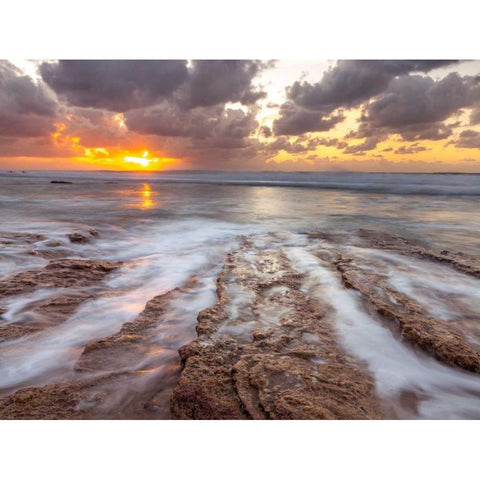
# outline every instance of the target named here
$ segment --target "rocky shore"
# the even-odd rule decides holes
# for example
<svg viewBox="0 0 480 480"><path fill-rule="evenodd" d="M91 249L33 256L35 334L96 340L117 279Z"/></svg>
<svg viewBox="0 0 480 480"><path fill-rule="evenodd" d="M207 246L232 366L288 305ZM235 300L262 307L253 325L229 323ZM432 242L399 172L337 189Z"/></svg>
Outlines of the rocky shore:
<svg viewBox="0 0 480 480"><path fill-rule="evenodd" d="M376 374L368 364L349 349L335 320L336 311L321 280L312 291L310 276L294 262L292 251L300 246L331 275L337 275L346 290L355 292L362 307L377 321L391 330L401 343L425 356L461 372L480 373L480 337L477 314L457 295L435 289L445 288L438 278L480 278L480 259L457 252L434 251L384 232L361 230L350 233L312 232L294 235L278 233L260 237L243 237L239 247L228 254L217 278L217 302L198 314L196 329L173 335L172 328L179 320L171 314L171 305L189 301L189 294L199 287L199 280L193 277L182 286L152 298L135 321L126 323L113 335L87 343L80 352L70 376L46 385L26 387L0 397L0 419L26 418L253 419L369 419L396 418L379 393ZM9 299L44 288L65 289L64 293L38 301L23 322L12 321L0 323L0 341L5 342L35 334L67 320L80 305L97 297L105 277L120 267L120 263L86 259L54 258L43 267L20 272L0 280L0 307L5 315ZM419 395L405 390L398 400L413 418L417 412ZM91 241L97 235L91 231L69 239L73 242ZM29 243L42 239L27 235L8 238ZM455 313L455 318L446 318L439 306ZM182 337L191 340L182 346Z"/></svg>
<svg viewBox="0 0 480 480"><path fill-rule="evenodd" d="M21 272L0 281L0 305L4 304L11 298L20 294L24 295L42 288L52 288L61 289L65 292L39 300L28 310L28 320L0 325L0 342L38 332L42 330L59 324L69 318L80 304L88 300L93 300L96 294L92 287L97 286L106 275L120 266L120 262L110 262L94 260L64 259L57 259L49 262L45 267ZM0 307L4 312L6 307Z"/></svg>
<svg viewBox="0 0 480 480"><path fill-rule="evenodd" d="M332 326L325 318L326 304L320 304L301 291L302 276L294 271L280 248L257 251L247 238L242 248L230 254L218 279L218 303L200 314L197 327L198 339L179 350L185 368L172 396L171 405L172 417L182 419L267 419L349 419L381 418L372 380L363 367L340 348ZM240 302L232 306L232 299L241 291Z"/></svg>

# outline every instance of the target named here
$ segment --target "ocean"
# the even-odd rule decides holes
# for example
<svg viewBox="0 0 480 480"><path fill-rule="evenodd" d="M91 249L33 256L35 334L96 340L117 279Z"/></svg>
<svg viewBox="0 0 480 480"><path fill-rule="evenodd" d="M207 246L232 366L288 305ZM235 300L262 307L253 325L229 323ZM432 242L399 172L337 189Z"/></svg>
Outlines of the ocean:
<svg viewBox="0 0 480 480"><path fill-rule="evenodd" d="M480 175L452 174L184 172L137 173L115 172L5 172L0 175L1 232L39 234L41 239L28 245L4 242L0 256L0 279L47 265L48 258L31 252L55 250L60 245L67 250L67 257L124 262L120 268L107 276L98 295L90 301L86 301L64 322L37 334L0 343L0 393L7 395L23 387L45 385L72 375L74 365L87 342L114 334L127 322L134 321L149 300L184 284L194 276L197 281L186 297L174 302L168 314L173 327L159 332L158 345L171 353L170 363L180 347L194 338L197 314L215 302L216 279L228 252L238 247L243 237L264 239L271 235L285 235L284 249L300 271L316 274L300 235L314 231L353 235L359 229L380 231L404 238L423 248L480 256ZM332 271L317 280L329 284L329 297L337 310L337 328L347 350L366 363L376 381L376 388L386 403L408 390L421 391L415 415L394 406L391 415L396 418L480 418L480 380L468 372L453 369L406 346L386 327L378 323L339 282ZM412 259L408 268L392 257L388 260L405 275L395 277L397 289L430 306L433 314L447 322L455 321L457 304L442 300L454 286L457 296L476 322L480 321L480 279L461 273L452 274L446 267L433 265L430 271ZM10 297L2 303L1 325L28 322L33 306L60 293L52 287ZM87 243L70 243L67 234L90 229L98 231L98 237ZM472 333L471 344L477 346L478 338Z"/></svg>

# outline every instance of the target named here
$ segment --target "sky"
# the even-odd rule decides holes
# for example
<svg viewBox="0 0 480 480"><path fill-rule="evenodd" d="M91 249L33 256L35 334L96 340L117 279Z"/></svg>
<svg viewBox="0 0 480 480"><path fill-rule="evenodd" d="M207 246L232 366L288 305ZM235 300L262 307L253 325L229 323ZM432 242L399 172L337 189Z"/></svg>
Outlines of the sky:
<svg viewBox="0 0 480 480"><path fill-rule="evenodd" d="M323 60L316 61L214 60L75 60L47 61L0 60L0 170L193 170L457 172L480 173L480 61L422 60Z"/></svg>

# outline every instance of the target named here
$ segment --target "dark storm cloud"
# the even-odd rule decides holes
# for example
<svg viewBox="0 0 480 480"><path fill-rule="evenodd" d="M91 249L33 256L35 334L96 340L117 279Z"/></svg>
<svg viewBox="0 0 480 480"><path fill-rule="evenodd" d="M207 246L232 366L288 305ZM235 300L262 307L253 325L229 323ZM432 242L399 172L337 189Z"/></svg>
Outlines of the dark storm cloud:
<svg viewBox="0 0 480 480"><path fill-rule="evenodd" d="M299 109L291 102L286 102L279 109L280 117L273 122L273 130L276 135L300 135L307 132L316 132L327 131L334 127L337 123L343 121L344 117L341 112L335 115L325 116L320 113Z"/></svg>
<svg viewBox="0 0 480 480"><path fill-rule="evenodd" d="M260 133L266 138L270 138L272 135L272 131L270 127L266 126L262 126L260 130Z"/></svg>
<svg viewBox="0 0 480 480"><path fill-rule="evenodd" d="M25 137L47 135L55 130L53 125L57 112L57 103L44 85L34 83L30 77L21 73L15 66L8 62L0 61L0 136Z"/></svg>
<svg viewBox="0 0 480 480"><path fill-rule="evenodd" d="M258 147L258 142L248 137L259 129L255 117L257 110L256 101L266 95L254 85L254 78L264 69L271 67L273 63L250 60L196 60L189 63L185 61L78 61L43 62L38 69L42 78L64 103L68 115L67 126L63 133L71 137L80 137L82 146L130 144L143 135L149 136L145 141L178 158L198 159L198 163L232 159L241 151L255 157L253 149ZM121 128L119 122L114 120L114 113L123 113L127 129ZM227 108L228 103L243 103L244 110Z"/></svg>
<svg viewBox="0 0 480 480"><path fill-rule="evenodd" d="M480 124L480 105L478 106L472 110L470 118L470 124L473 125Z"/></svg>
<svg viewBox="0 0 480 480"><path fill-rule="evenodd" d="M443 79L436 82L429 77L415 76L405 76L397 78L391 81L387 89L379 99L368 105L365 120L376 127L388 126L396 128L408 125L432 123L444 120L461 108L469 106L475 101L480 100L480 88L472 81L471 77L461 77L456 73L451 73Z"/></svg>
<svg viewBox="0 0 480 480"><path fill-rule="evenodd" d="M480 132L472 130L465 130L460 133L456 142L455 143L456 146L462 148L476 148L474 149L480 148Z"/></svg>
<svg viewBox="0 0 480 480"><path fill-rule="evenodd" d="M70 105L106 109L111 111L122 112L137 108L149 106L167 98L180 104L185 109L218 105L230 102L240 102L246 105L251 105L266 94L253 88L252 81L259 72L267 65L259 61L243 60L195 60L189 69L185 60L63 60L56 63L42 63L39 69L43 79L60 97L65 99ZM175 100L171 98L175 92Z"/></svg>
<svg viewBox="0 0 480 480"><path fill-rule="evenodd" d="M143 134L162 136L183 137L187 137L191 135L202 135L202 131L208 131L208 126L205 122L209 117L205 115L205 111L200 110L187 112L183 110L175 103L168 101L164 101L151 108L137 109L126 112L125 118L128 129ZM211 115L214 116L219 112L212 110Z"/></svg>
<svg viewBox="0 0 480 480"><path fill-rule="evenodd" d="M149 135L151 141L171 145L179 155L206 157L209 150L213 159L221 151L223 157L229 157L225 150L244 149L253 145L249 136L257 130L255 102L265 95L251 84L262 69L266 68L271 64L259 61L241 60L211 61L196 60L189 65L184 61L61 61L57 63L43 63L40 67L41 76L55 92L70 105L69 134L78 136L89 144L94 141L96 136L104 142L120 141L122 135ZM111 121L112 112L123 112L128 132L122 132L116 123ZM248 111L226 108L227 103L241 102ZM184 143L180 147L177 138Z"/></svg>
<svg viewBox="0 0 480 480"><path fill-rule="evenodd" d="M298 141L294 142L290 142L284 137L279 137L272 142L266 145L265 149L265 153L270 157L275 155L282 150L290 154L295 155L302 153L305 153L309 151L309 145L304 145Z"/></svg>
<svg viewBox="0 0 480 480"><path fill-rule="evenodd" d="M43 79L60 97L65 99L69 104L74 106L100 108L120 112L148 105L178 89L188 78L187 62L182 60L62 60L56 63L41 63L39 70Z"/></svg>
<svg viewBox="0 0 480 480"><path fill-rule="evenodd" d="M193 60L191 73L185 88L185 96L184 101L187 107L192 108L199 106L207 107L229 102L239 102L245 105L250 105L265 96L265 92L257 91L252 87L252 81L266 65L260 61L248 60Z"/></svg>
<svg viewBox="0 0 480 480"><path fill-rule="evenodd" d="M125 116L128 129L138 133L162 136L181 137L189 137L204 145L209 144L213 147L220 145L224 147L229 145L233 148L244 143L244 139L248 137L258 126L254 116L256 112L250 111L246 113L237 109L224 109L223 105L215 107L201 107L185 111L169 101L150 109L141 109L127 112Z"/></svg>
<svg viewBox="0 0 480 480"><path fill-rule="evenodd" d="M215 120L211 121L209 133L201 137L193 137L194 146L203 148L207 147L212 149L221 148L246 148L250 142L248 138L252 132L254 132L258 126L255 116L255 112L248 112L246 113L241 110L235 109L227 109L218 114Z"/></svg>
<svg viewBox="0 0 480 480"><path fill-rule="evenodd" d="M313 84L306 82L295 82L288 91L288 98L298 106L317 111L330 112L340 107L352 107L383 91L394 77L411 72L419 71L426 72L438 67L446 65L453 62L448 60L343 60L338 62L336 66L325 73L320 82Z"/></svg>
<svg viewBox="0 0 480 480"><path fill-rule="evenodd" d="M296 135L307 132L324 131L327 119L339 108L353 108L386 90L389 84L395 77L413 72L427 72L431 70L455 62L448 60L392 60L383 61L370 60L342 60L324 74L321 81L313 84L308 82L296 82L287 89L287 101L280 109L280 117L274 124L277 134ZM313 112L317 112L316 117Z"/></svg>
<svg viewBox="0 0 480 480"><path fill-rule="evenodd" d="M366 105L363 111L358 131L348 135L349 138L363 138L384 136L393 133L397 133L406 141L447 139L451 134L455 123L449 124L443 123L451 116L461 113L461 109L470 107L480 101L480 87L473 77L461 77L456 73L451 73L441 80L435 81L429 77L414 75L405 75L392 80L385 91L374 100Z"/></svg>
<svg viewBox="0 0 480 480"><path fill-rule="evenodd" d="M398 133L403 140L413 142L411 141L428 140L442 140L446 139L452 135L453 131L451 127L441 122L436 122L431 124L427 123L423 124L411 124L391 131L391 133Z"/></svg>
<svg viewBox="0 0 480 480"><path fill-rule="evenodd" d="M343 151L348 154L357 154L355 155L363 154L367 151L374 150L379 142L385 139L385 136L373 136L365 139L363 143L357 145L347 146Z"/></svg>

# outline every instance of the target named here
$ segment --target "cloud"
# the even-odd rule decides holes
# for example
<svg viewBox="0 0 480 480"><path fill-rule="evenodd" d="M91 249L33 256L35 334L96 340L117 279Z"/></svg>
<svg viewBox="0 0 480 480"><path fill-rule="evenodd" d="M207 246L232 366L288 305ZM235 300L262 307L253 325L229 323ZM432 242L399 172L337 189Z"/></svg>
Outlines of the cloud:
<svg viewBox="0 0 480 480"><path fill-rule="evenodd" d="M472 130L465 130L460 133L456 142L455 141L455 146L462 148L480 148L480 132Z"/></svg>
<svg viewBox="0 0 480 480"><path fill-rule="evenodd" d="M188 78L187 62L183 60L61 60L54 63L45 62L40 65L39 70L43 80L63 99L73 106L99 108L119 112L148 105L155 102L160 98L170 95L182 85Z"/></svg>
<svg viewBox="0 0 480 480"><path fill-rule="evenodd" d="M461 108L469 106L474 102L480 100L480 88L473 82L471 77L461 77L456 73L451 73L440 81L435 81L429 77L415 76L403 76L392 80L387 89L379 99L369 104L365 112L366 120L376 127L388 126L389 127L400 128L407 125L432 123L444 120Z"/></svg>
<svg viewBox="0 0 480 480"><path fill-rule="evenodd" d="M480 124L480 105L478 106L472 110L470 118L470 124L473 125Z"/></svg>
<svg viewBox="0 0 480 480"><path fill-rule="evenodd" d="M167 156L184 159L189 168L235 168L254 168L261 145L258 141L249 137L258 129L258 124L255 118L256 113L255 109L245 112L240 109L226 108L222 105L211 107L199 107L186 111L171 102L167 102L148 109L140 109L125 113L126 124L130 132L146 135L154 142L161 144L160 150Z"/></svg>
<svg viewBox="0 0 480 480"><path fill-rule="evenodd" d="M62 119L60 135L58 138L58 143L63 139L78 138L82 146L88 148L118 146L126 147L142 141L138 137L134 138L134 134L127 129L124 124L124 117L121 115L116 115L109 111L97 109L76 107L68 109L68 114Z"/></svg>
<svg viewBox="0 0 480 480"><path fill-rule="evenodd" d="M189 64L185 61L116 61L61 61L57 63L42 63L40 67L42 78L69 106L69 119L65 134L79 136L83 145L100 146L114 144L127 145L140 136L144 138L142 142L159 146L167 154L193 159L196 155L199 163L207 158L216 158L217 154L227 160L235 155L233 151L252 147L250 136L258 127L255 102L266 94L254 86L253 81L262 69L270 67L270 63L252 60L195 60ZM122 130L117 122L112 121L115 112L121 112L127 128ZM231 108L227 105L241 102L246 108Z"/></svg>
<svg viewBox="0 0 480 480"><path fill-rule="evenodd" d="M340 60L337 65L326 72L320 82L313 84L306 82L295 82L288 91L288 98L298 106L317 111L330 112L340 107L353 107L373 96L382 92L394 77L416 71L427 72L435 68L446 65L453 62L448 60Z"/></svg>
<svg viewBox="0 0 480 480"><path fill-rule="evenodd" d="M309 132L315 132L328 131L338 123L344 120L344 115L340 112L330 116L325 116L317 112L313 112L305 110L299 109L291 102L286 102L279 108L280 118L276 119L273 124L273 130L275 135L300 135Z"/></svg>
<svg viewBox="0 0 480 480"><path fill-rule="evenodd" d="M260 129L260 133L266 138L270 138L272 135L272 131L270 127L266 126L262 126Z"/></svg>
<svg viewBox="0 0 480 480"><path fill-rule="evenodd" d="M412 144L414 145L408 146L403 145L397 149L392 153L397 154L402 154L404 155L417 153L419 152L428 150L427 148L421 145L416 144Z"/></svg>
<svg viewBox="0 0 480 480"><path fill-rule="evenodd" d="M363 138L385 136L394 133L398 134L406 141L447 139L452 133L452 128L457 125L443 123L453 115L458 115L462 108L470 107L480 101L480 87L473 77L461 77L456 73L451 73L441 80L435 81L427 76L407 75L392 79L386 90L372 101L365 105L357 132L349 134L349 138Z"/></svg>
<svg viewBox="0 0 480 480"><path fill-rule="evenodd" d="M262 61L248 60L194 60L187 84L186 82L183 102L189 108L214 106L223 103L231 102L232 103L239 102L245 105L251 105L265 96L264 92L255 90L251 82L266 65Z"/></svg>
<svg viewBox="0 0 480 480"><path fill-rule="evenodd" d="M269 157L275 156L279 151L284 151L290 154L295 155L308 152L310 149L310 147L301 143L301 141L290 142L284 137L278 137L272 142L266 144L264 151L267 155Z"/></svg>
<svg viewBox="0 0 480 480"><path fill-rule="evenodd" d="M290 141L284 136L277 137L274 141L266 144L262 152L266 154L268 159L276 155L281 151L285 151L285 152L296 156L301 154L305 154L309 152L314 152L319 145L334 147L338 149L342 149L346 147L347 143L341 140L334 138L330 139L318 137L319 138L309 138L305 135L299 137L294 141ZM311 153L307 158L308 161L318 157L315 153Z"/></svg>
<svg viewBox="0 0 480 480"><path fill-rule="evenodd" d="M366 138L364 142L360 144L356 145L348 146L343 150L344 153L351 154L364 154L364 152L372 150L376 148L377 144L385 139L385 136L373 136Z"/></svg>
<svg viewBox="0 0 480 480"><path fill-rule="evenodd" d="M180 108L177 104L167 101L152 108L135 110L125 113L125 119L129 130L144 134L177 137L190 137L199 140L205 140L213 137L234 138L241 138L248 137L257 127L254 112L247 113L239 109L224 109L224 105L213 107L201 107L185 111Z"/></svg>
<svg viewBox="0 0 480 480"><path fill-rule="evenodd" d="M34 80L9 62L0 62L0 157L29 156L64 157L81 156L86 148L103 148L111 152L145 149L156 155L181 159L181 168L257 169L281 152L280 158L291 156L299 164L313 168L324 162L324 168L348 157L353 169L356 157L363 166L382 159L378 156L387 151L393 152L396 159L424 152L423 140L449 139L444 143L463 148L480 148L479 133L467 126L480 124L480 78L441 71L435 79L426 74L433 69L449 65L452 61L397 60L385 61L339 61L317 82L308 82L306 74L286 90L287 97L283 104L277 104L277 84L269 84L273 100L265 97L262 72L273 64L268 62L245 60L86 61L39 62L38 73L42 76ZM378 144L393 134L408 143L379 151ZM340 158L320 156L326 148L341 150ZM334 128L336 133L309 135L313 132L327 132ZM268 124L259 126L256 116L260 113L259 120ZM270 124L277 108L279 116ZM355 129L345 135L346 127Z"/></svg>
<svg viewBox="0 0 480 480"><path fill-rule="evenodd" d="M0 65L0 136L23 137L37 137L50 134L55 130L54 123L58 110L58 106L55 99L44 85L35 83L29 76L25 75L9 62L1 60Z"/></svg>
<svg viewBox="0 0 480 480"><path fill-rule="evenodd" d="M391 80L397 76L417 71L426 72L453 62L448 60L342 60L337 62L336 66L327 71L319 82L313 84L305 81L301 82L297 81L287 89L287 101L280 109L280 117L275 123L277 134L296 135L307 132L325 131L330 119L335 118L339 121L344 120L342 115L331 117L332 113L341 108L353 108L384 91L388 86Z"/></svg>
<svg viewBox="0 0 480 480"><path fill-rule="evenodd" d="M314 146L320 145L328 147L334 147L338 149L342 149L347 147L348 146L347 142L341 140L336 138L329 139L325 138L316 138L311 140L311 146L316 145Z"/></svg>
<svg viewBox="0 0 480 480"><path fill-rule="evenodd" d="M118 112L149 106L176 95L175 101L187 109L203 106L211 106L232 102L239 102L246 105L251 105L266 94L252 87L252 80L267 64L259 61L247 60L195 60L189 69L185 60L62 60L54 63L43 62L39 68L42 78L59 96L73 106L97 108Z"/></svg>
<svg viewBox="0 0 480 480"><path fill-rule="evenodd" d="M55 158L65 155L70 157L73 152L64 149L59 149L49 137L0 137L0 159L2 159L13 157L42 157Z"/></svg>

